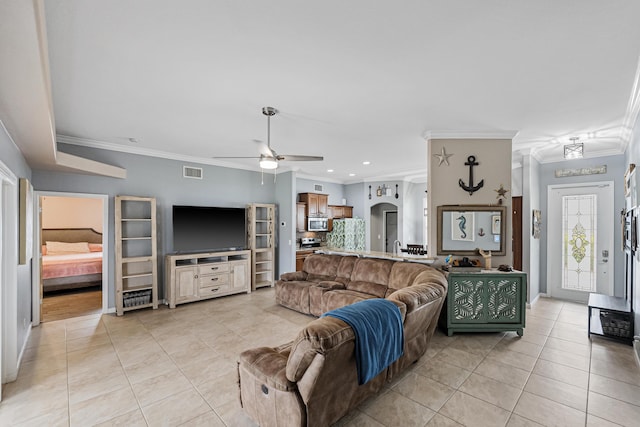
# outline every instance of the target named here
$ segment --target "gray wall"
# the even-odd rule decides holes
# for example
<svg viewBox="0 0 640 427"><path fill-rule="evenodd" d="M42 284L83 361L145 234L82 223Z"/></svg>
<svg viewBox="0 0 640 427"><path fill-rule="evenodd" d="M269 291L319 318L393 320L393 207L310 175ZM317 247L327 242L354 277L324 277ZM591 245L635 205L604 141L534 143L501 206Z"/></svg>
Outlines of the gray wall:
<svg viewBox="0 0 640 427"><path fill-rule="evenodd" d="M549 220L548 215L547 196L548 186L555 185L596 182L601 181L614 181L614 205L610 208L614 210L614 218L616 222L614 237L614 290L615 296L624 296L624 255L621 249L621 238L618 225L619 214L624 207L623 175L626 169L626 162L624 154L593 159L583 159L542 164L540 168L540 204L542 212L542 233L540 241L540 292L546 293L548 289L547 276L547 229L546 224ZM607 174L602 174L559 178L555 177L555 169L591 167L599 165L607 165ZM522 222L526 220L525 215Z"/></svg>
<svg viewBox="0 0 640 427"><path fill-rule="evenodd" d="M508 139L431 139L428 144L429 177L428 181L429 201L429 255L437 256L437 242L437 206L446 205L471 204L485 205L497 203L496 191L502 184L507 191L512 182L512 141ZM512 215L507 215L506 232L503 243L505 247L505 256L492 256L492 265L512 264ZM459 186L458 182L461 178L465 184L469 184L469 166L464 165L470 155L474 155L479 165L473 168L475 186L483 179L484 184L482 188L470 195ZM439 154L443 147L449 155L449 165L439 163L439 159L433 154ZM512 193L508 191L502 205L510 212ZM444 259L446 255L440 255L439 262ZM480 256L475 257L481 260Z"/></svg>
<svg viewBox="0 0 640 427"><path fill-rule="evenodd" d="M541 205L541 199L547 196L541 193L540 180L540 163L531 155L523 156L523 167L520 168L522 179L522 258L523 271L527 273L528 278L527 302L530 303L536 299L540 293L540 273L541 251L540 239L534 239L532 235L532 211L535 209L542 210Z"/></svg>
<svg viewBox="0 0 640 427"><path fill-rule="evenodd" d="M342 199L346 198L344 194L344 185L342 184L328 182L317 180L311 180L300 178L296 178L295 183L295 193L319 193L328 195L328 204L333 205L342 205ZM323 192L314 191L314 184L319 184L323 185ZM346 205L350 205L348 200Z"/></svg>
<svg viewBox="0 0 640 427"><path fill-rule="evenodd" d="M278 259L278 266L276 279L281 273L295 271L296 207L296 193L295 186L296 180L294 172L287 172L282 174L278 175L275 191L275 197L278 207L277 240L279 240L276 252Z"/></svg>
<svg viewBox="0 0 640 427"><path fill-rule="evenodd" d="M365 183L361 182L362 183L350 184L345 186L345 197L349 206L353 206L353 217L364 218L364 207L366 195L365 194Z"/></svg>
<svg viewBox="0 0 640 427"><path fill-rule="evenodd" d="M636 193L640 193L640 116L638 116L633 129L632 138L631 142L625 153L624 169L618 173L623 173L631 162L636 165L635 179ZM633 288L634 299L632 308L634 309L635 323L635 334L640 336L640 251L637 251L635 259L635 278ZM640 353L640 346L636 346L636 351ZM640 194L636 194L638 198L640 198Z"/></svg>
<svg viewBox="0 0 640 427"><path fill-rule="evenodd" d="M16 347L19 353L24 345L31 324L32 312L31 271L31 265L32 259L28 259L26 265L18 265L17 270L17 299L16 303L17 307L17 326ZM5 131L4 126L0 122L0 161L15 174L17 179L22 178L32 179L32 172L21 153L15 145L10 137ZM15 247L18 248L18 234L17 230L0 230L3 233L15 233L16 243ZM19 207L18 201L15 205ZM17 354L12 356L17 358ZM18 190L15 194L19 194Z"/></svg>
<svg viewBox="0 0 640 427"><path fill-rule="evenodd" d="M119 179L97 176L37 170L33 172L33 185L36 190L101 194L109 195L109 223L114 224L114 196L119 195L152 196L157 198L159 273L160 295L164 296L163 274L164 256L172 251L172 205L181 205L243 207L249 202L266 203L275 203L275 186L271 174L265 174L263 186L261 182L261 173L186 162L83 147L71 145L59 144L60 151L66 152L127 169L127 179ZM182 178L182 165L190 165L203 168L203 180ZM115 307L115 275L111 275L108 286L109 294L109 307ZM107 254L109 270L115 271L115 256L113 252ZM110 226L109 245L114 248L114 228ZM275 182L285 181L285 174Z"/></svg>
<svg viewBox="0 0 640 427"><path fill-rule="evenodd" d="M426 196L426 182L418 183L404 182L403 212L404 216L403 221L403 238L402 243L404 248L408 244L419 244L426 245L424 226L424 200Z"/></svg>

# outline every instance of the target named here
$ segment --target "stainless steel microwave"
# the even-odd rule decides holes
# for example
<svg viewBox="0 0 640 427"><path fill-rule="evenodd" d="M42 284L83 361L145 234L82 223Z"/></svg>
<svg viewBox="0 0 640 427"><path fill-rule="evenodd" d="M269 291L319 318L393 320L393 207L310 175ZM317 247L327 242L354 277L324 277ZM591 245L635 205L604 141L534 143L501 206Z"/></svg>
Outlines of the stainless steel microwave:
<svg viewBox="0 0 640 427"><path fill-rule="evenodd" d="M309 231L328 231L328 218L318 217L310 217L308 218L307 229Z"/></svg>

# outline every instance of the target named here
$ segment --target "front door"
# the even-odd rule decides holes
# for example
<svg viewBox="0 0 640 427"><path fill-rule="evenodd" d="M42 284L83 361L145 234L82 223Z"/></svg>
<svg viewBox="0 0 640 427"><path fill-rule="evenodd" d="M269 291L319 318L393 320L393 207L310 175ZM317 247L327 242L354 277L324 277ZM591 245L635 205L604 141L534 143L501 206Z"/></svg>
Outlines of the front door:
<svg viewBox="0 0 640 427"><path fill-rule="evenodd" d="M600 182L602 183L578 184L563 186L549 186L548 193L547 288L552 297L586 303L591 292L613 295L613 284L614 274L613 269L614 257L614 190L613 182Z"/></svg>

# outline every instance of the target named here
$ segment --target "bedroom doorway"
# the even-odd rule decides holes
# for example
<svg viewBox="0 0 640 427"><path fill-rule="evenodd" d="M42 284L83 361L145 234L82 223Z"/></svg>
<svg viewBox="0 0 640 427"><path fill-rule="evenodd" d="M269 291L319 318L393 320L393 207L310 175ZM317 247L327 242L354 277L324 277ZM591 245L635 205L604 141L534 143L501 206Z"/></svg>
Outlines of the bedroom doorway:
<svg viewBox="0 0 640 427"><path fill-rule="evenodd" d="M107 260L108 226L108 196L104 195L69 193L37 192L38 211L37 228L40 252L39 267L34 277L34 324L106 312L108 300Z"/></svg>

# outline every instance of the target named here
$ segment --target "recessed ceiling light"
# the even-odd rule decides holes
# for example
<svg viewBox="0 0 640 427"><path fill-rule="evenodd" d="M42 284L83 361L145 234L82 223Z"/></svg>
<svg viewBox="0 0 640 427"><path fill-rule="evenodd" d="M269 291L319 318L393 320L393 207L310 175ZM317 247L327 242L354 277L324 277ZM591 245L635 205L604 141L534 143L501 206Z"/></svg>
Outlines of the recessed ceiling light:
<svg viewBox="0 0 640 427"><path fill-rule="evenodd" d="M352 177L356 175L355 173L349 173L349 176Z"/></svg>
<svg viewBox="0 0 640 427"><path fill-rule="evenodd" d="M372 163L369 161L363 161L362 164L365 165L369 165Z"/></svg>
<svg viewBox="0 0 640 427"><path fill-rule="evenodd" d="M332 169L327 169L327 172L330 173L331 173L335 171Z"/></svg>

